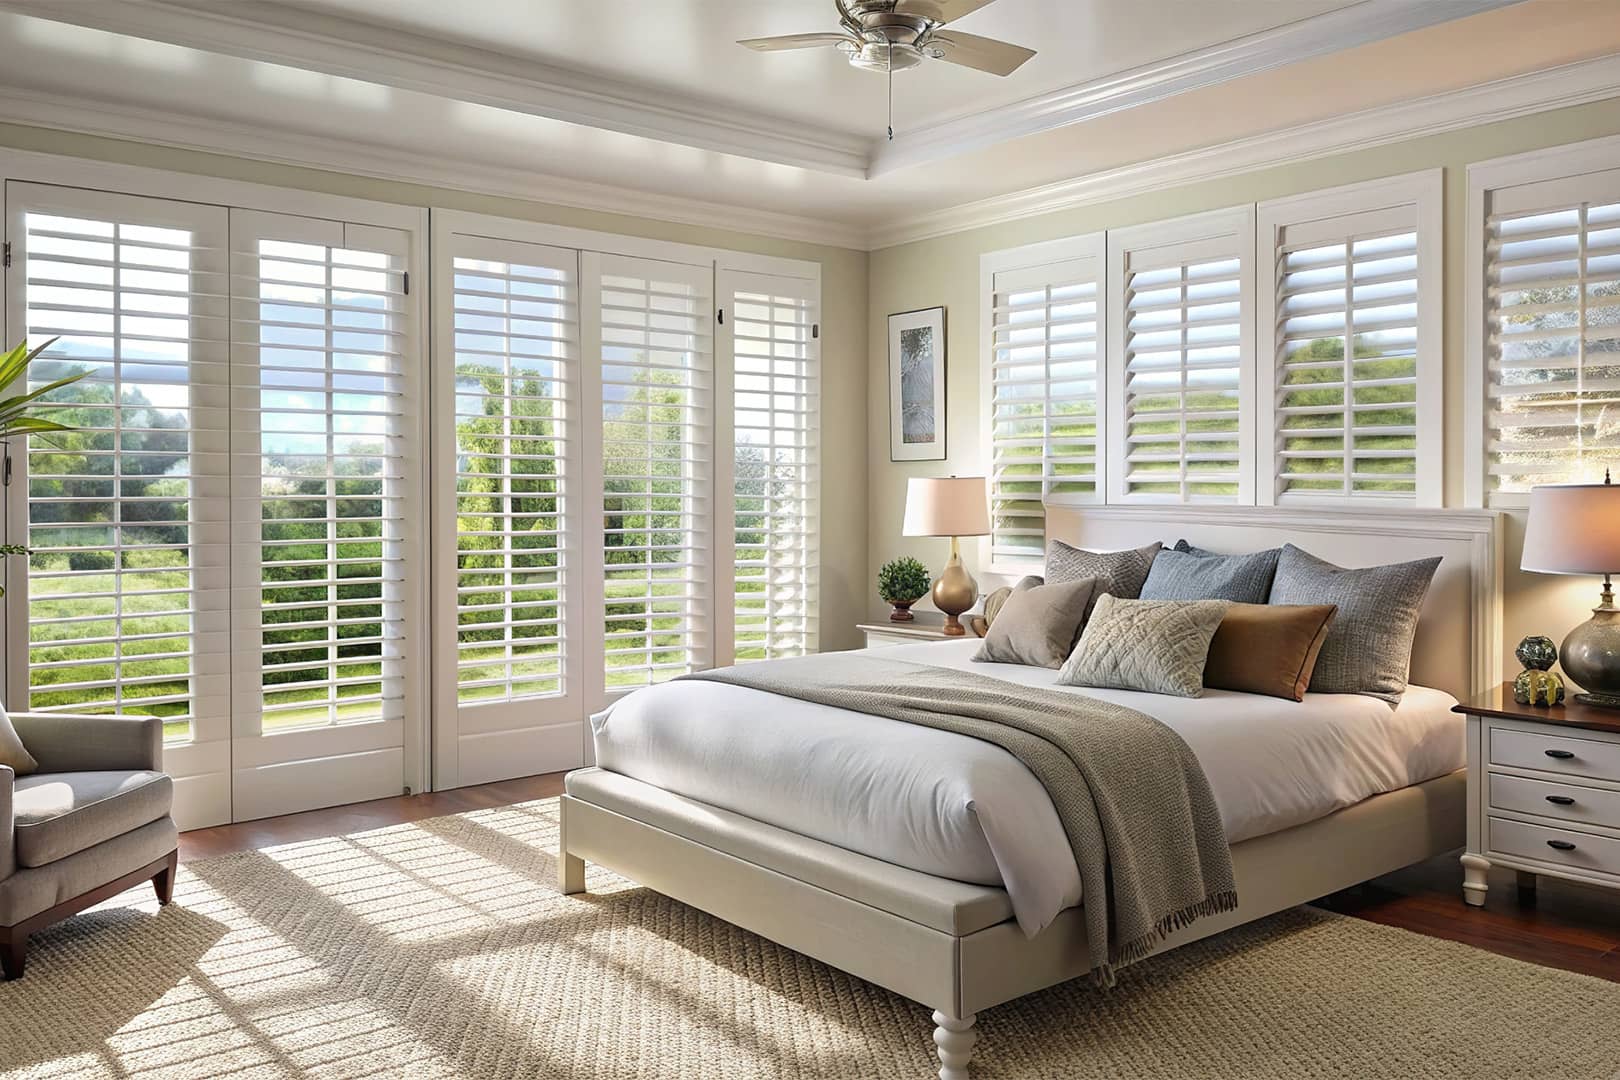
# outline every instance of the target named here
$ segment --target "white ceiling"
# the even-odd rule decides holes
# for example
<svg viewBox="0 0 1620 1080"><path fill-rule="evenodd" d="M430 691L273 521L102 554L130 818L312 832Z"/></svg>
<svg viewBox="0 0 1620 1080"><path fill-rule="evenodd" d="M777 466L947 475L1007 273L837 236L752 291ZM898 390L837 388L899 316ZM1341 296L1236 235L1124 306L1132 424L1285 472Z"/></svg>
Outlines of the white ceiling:
<svg viewBox="0 0 1620 1080"><path fill-rule="evenodd" d="M831 0L424 0L228 0L0 0L0 119L107 134L560 202L861 245L978 200L995 200L1139 163L1598 57L1620 54L1620 1L1550 0L998 0L957 25L1041 50L1009 80L939 63L896 76L898 139L882 142L882 77L848 68L834 51L758 55L731 43L735 37L814 30Z"/></svg>

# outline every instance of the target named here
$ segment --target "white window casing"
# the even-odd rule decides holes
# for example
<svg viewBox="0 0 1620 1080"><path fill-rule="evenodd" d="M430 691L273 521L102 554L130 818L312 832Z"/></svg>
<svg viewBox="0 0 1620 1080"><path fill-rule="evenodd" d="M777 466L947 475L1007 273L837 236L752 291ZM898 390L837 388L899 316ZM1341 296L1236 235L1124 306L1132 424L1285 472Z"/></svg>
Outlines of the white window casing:
<svg viewBox="0 0 1620 1080"><path fill-rule="evenodd" d="M1620 469L1620 140L1607 139L1472 166L1469 171L1468 388L1466 496L1471 504L1510 508L1525 506L1530 487L1548 483L1601 482L1607 469Z"/></svg>
<svg viewBox="0 0 1620 1080"><path fill-rule="evenodd" d="M1096 504L1105 500L1106 416L1103 357L1105 236L1098 233L984 255L980 260L984 356L983 397L990 409L985 442L992 528L988 542L990 569L1022 570L1043 561L1046 503Z"/></svg>
<svg viewBox="0 0 1620 1080"><path fill-rule="evenodd" d="M1258 206L1257 501L1262 505L1297 501L1439 507L1443 500L1441 175L1438 170L1274 200Z"/></svg>
<svg viewBox="0 0 1620 1080"><path fill-rule="evenodd" d="M1254 501L1254 208L1246 206L1108 232L1107 282L1108 502L1208 502L1250 504Z"/></svg>

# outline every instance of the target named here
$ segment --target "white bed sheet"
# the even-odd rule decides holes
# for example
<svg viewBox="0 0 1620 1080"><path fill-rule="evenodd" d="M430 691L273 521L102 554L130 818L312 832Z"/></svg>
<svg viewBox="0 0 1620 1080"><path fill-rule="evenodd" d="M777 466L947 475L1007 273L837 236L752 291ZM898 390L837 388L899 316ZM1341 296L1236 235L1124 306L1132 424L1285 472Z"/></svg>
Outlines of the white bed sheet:
<svg viewBox="0 0 1620 1080"><path fill-rule="evenodd" d="M968 882L1005 886L1021 928L1031 936L1080 899L1080 877L1058 816L1038 779L1008 751L971 737L716 683L684 680L632 693L592 720L597 765L685 796L917 871ZM1411 686L1397 708L1365 696L1310 694L1301 702L1212 689L1196 700L1127 691L1056 687L1056 670L970 662L979 640L886 647L884 657L966 670L1024 685L1050 687L1121 704L1155 717L1185 738L1208 776L1231 844L1303 824L1370 797L1447 774L1465 764L1463 719L1450 711L1456 699L1441 690Z"/></svg>

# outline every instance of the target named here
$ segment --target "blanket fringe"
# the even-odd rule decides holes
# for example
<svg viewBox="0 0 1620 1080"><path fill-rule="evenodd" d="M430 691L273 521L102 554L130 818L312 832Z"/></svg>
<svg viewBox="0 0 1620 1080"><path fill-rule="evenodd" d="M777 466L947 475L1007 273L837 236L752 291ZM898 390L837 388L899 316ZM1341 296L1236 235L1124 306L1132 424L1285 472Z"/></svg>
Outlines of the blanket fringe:
<svg viewBox="0 0 1620 1080"><path fill-rule="evenodd" d="M1117 980L1117 971L1146 957L1172 932L1186 927L1203 918L1236 910L1238 906L1238 898L1235 889L1213 894L1201 901L1165 916L1150 931L1134 940L1122 943L1110 950L1109 959L1095 968L1092 973L1094 985L1107 988L1114 986Z"/></svg>

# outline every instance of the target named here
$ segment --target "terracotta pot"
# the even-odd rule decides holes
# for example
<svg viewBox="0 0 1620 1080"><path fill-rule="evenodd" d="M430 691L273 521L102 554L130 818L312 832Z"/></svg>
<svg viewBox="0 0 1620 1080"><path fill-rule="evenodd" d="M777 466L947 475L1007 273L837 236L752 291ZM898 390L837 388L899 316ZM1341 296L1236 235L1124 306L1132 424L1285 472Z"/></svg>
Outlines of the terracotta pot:
<svg viewBox="0 0 1620 1080"><path fill-rule="evenodd" d="M916 600L902 601L890 601L892 609L889 617L890 621L899 622L911 622L916 618L909 609Z"/></svg>

